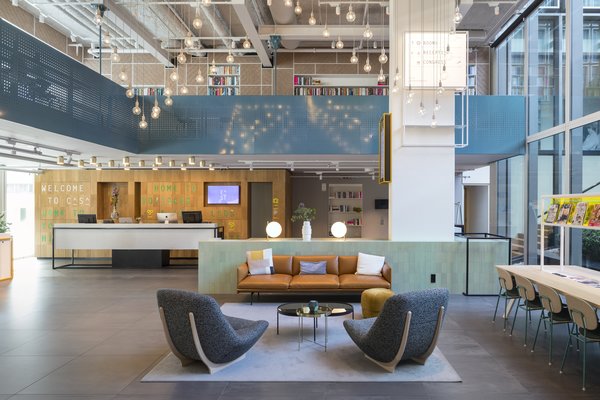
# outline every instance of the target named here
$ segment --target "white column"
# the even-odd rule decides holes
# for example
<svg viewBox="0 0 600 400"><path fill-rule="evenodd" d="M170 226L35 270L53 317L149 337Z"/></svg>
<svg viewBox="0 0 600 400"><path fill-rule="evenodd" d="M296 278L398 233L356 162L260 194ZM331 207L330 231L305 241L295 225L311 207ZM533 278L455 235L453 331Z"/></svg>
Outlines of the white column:
<svg viewBox="0 0 600 400"><path fill-rule="evenodd" d="M392 175L389 190L389 240L408 241L453 241L455 155L454 140L454 91L448 90L439 97L441 108L436 114L437 128L430 127L434 102L434 91L428 90L423 92L423 102L427 111L425 115L421 117L418 112L422 92L416 89L413 103L409 105L405 102L404 75L404 37L409 28L409 17L412 31L421 32L421 2L425 2L425 30L434 31L434 3L440 3L429 0L413 0L410 16L408 1L390 1L390 88L393 84L393 74L397 66L401 76L398 84L401 90L396 94L392 94L390 89L389 108L392 115Z"/></svg>

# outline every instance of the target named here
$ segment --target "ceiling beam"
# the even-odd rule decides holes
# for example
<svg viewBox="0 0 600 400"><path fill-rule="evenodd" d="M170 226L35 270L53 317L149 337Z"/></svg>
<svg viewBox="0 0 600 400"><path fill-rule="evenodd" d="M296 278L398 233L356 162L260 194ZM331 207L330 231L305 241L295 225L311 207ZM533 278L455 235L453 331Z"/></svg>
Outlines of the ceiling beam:
<svg viewBox="0 0 600 400"><path fill-rule="evenodd" d="M263 67L272 67L272 62L264 42L261 39L257 31L245 1L242 4L235 2L232 6L237 15L239 20L242 25L258 56L261 62Z"/></svg>
<svg viewBox="0 0 600 400"><path fill-rule="evenodd" d="M260 27L258 33L261 38L266 40L272 35L278 35L287 40L315 41L316 40L330 42L339 35L346 41L351 40L363 40L363 35L364 27L360 26L338 25L329 25L328 28L331 33L330 38L325 38L322 34L324 26L294 25L266 25ZM374 35L372 41L388 40L389 31L387 26L371 26Z"/></svg>
<svg viewBox="0 0 600 400"><path fill-rule="evenodd" d="M173 65L170 59L169 54L166 50L162 49L160 41L154 38L154 35L147 29L125 8L117 3L113 0L105 0L104 4L108 7L109 11L105 13L104 18L117 26L124 31L130 30L136 33L137 37L137 41L145 50L156 58L160 62L166 66L171 67Z"/></svg>

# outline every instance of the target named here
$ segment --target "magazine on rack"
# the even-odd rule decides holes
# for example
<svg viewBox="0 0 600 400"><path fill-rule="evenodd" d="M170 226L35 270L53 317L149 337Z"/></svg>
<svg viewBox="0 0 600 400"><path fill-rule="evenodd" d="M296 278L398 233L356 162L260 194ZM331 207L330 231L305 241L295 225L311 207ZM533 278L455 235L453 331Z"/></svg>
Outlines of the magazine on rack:
<svg viewBox="0 0 600 400"><path fill-rule="evenodd" d="M571 223L574 225L579 225L579 226L583 225L585 219L586 213L588 207L588 203L586 202L580 202L576 205L575 209Z"/></svg>
<svg viewBox="0 0 600 400"><path fill-rule="evenodd" d="M600 226L600 204L596 204L591 208L589 219L588 226Z"/></svg>
<svg viewBox="0 0 600 400"><path fill-rule="evenodd" d="M551 204L547 212L546 218L545 221L547 223L554 223L556 220L557 215L559 207L559 204L554 203L556 204Z"/></svg>
<svg viewBox="0 0 600 400"><path fill-rule="evenodd" d="M557 223L561 224L565 224L569 221L569 217L571 213L572 208L572 204L567 202L562 204L560 210L559 215L557 221Z"/></svg>

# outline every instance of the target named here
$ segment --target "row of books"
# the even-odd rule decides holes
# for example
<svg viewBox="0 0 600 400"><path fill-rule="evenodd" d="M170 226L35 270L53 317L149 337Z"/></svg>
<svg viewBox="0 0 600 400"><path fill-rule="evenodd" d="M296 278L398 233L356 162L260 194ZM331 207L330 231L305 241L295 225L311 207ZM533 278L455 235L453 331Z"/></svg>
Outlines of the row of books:
<svg viewBox="0 0 600 400"><path fill-rule="evenodd" d="M294 95L313 96L370 96L377 95L379 96L388 95L388 87L311 87L294 87Z"/></svg>
<svg viewBox="0 0 600 400"><path fill-rule="evenodd" d="M219 87L209 88L209 95L216 96L237 95L239 94L239 89L235 87L225 87L221 88Z"/></svg>
<svg viewBox="0 0 600 400"><path fill-rule="evenodd" d="M329 209L330 212L359 212L360 209L355 206L347 205L331 205Z"/></svg>
<svg viewBox="0 0 600 400"><path fill-rule="evenodd" d="M555 203L551 204L547 212L545 220L546 223L567 224L582 226L600 226L600 204L590 204L587 202L581 201L583 202L565 202L561 204Z"/></svg>
<svg viewBox="0 0 600 400"><path fill-rule="evenodd" d="M239 66L235 65L226 65L222 66L217 66L217 73L215 74L210 74L213 75L238 75L239 73Z"/></svg>
<svg viewBox="0 0 600 400"><path fill-rule="evenodd" d="M215 76L209 78L209 84L212 85L231 85L229 86L239 85L239 77L237 76L223 76L219 77Z"/></svg>
<svg viewBox="0 0 600 400"><path fill-rule="evenodd" d="M339 191L335 192L331 193L332 198L360 198L364 197L362 191Z"/></svg>

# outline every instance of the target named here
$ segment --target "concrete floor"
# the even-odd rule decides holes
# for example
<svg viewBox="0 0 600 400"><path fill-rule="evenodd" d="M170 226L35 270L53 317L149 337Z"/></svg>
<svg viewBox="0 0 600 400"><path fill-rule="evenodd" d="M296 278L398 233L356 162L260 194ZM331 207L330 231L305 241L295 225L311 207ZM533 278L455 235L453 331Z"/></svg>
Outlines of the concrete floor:
<svg viewBox="0 0 600 400"><path fill-rule="evenodd" d="M566 337L564 327L557 327L555 334L555 363L550 367L547 363L548 336L541 335L535 354L523 347L523 319L518 319L513 338L502 331L502 320L491 323L496 298L452 296L439 345L445 355L463 379L462 383L283 383L224 382L202 383L141 383L140 378L168 352L156 307L155 290L164 287L195 290L197 282L196 269L51 270L48 260L27 259L15 262L15 280L0 283L0 399L88 400L123 399L285 399L370 399L374 400L395 399L514 399L600 399L600 345L588 346L588 391L581 392L581 364L575 351L568 357L565 374L559 375L558 370ZM217 295L219 301L247 301L249 296ZM263 301L281 301L281 296L263 296ZM356 296L345 300L358 301Z"/></svg>

